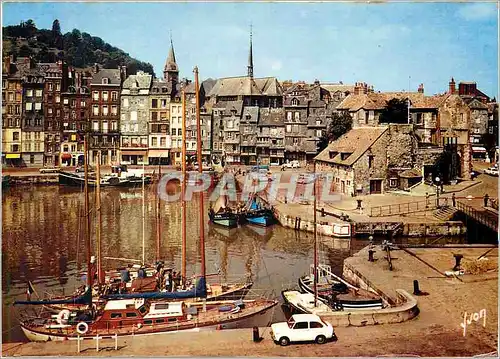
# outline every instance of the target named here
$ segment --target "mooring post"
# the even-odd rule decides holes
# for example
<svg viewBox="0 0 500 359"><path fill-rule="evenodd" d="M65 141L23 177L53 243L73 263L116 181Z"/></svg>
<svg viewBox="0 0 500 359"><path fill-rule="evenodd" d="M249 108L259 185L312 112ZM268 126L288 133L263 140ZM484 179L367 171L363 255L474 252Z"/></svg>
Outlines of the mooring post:
<svg viewBox="0 0 500 359"><path fill-rule="evenodd" d="M374 255L375 251L371 249L369 250L368 251L368 261L370 262L374 262Z"/></svg>
<svg viewBox="0 0 500 359"><path fill-rule="evenodd" d="M414 290L413 293L415 295L420 295L419 283L418 280L414 280L413 283Z"/></svg>
<svg viewBox="0 0 500 359"><path fill-rule="evenodd" d="M324 217L325 217L325 212L324 208L321 208L321 216Z"/></svg>
<svg viewBox="0 0 500 359"><path fill-rule="evenodd" d="M460 264L461 260L463 257L463 255L461 254L455 254L453 255L456 261L456 263L453 269L453 271L459 271L460 269Z"/></svg>
<svg viewBox="0 0 500 359"><path fill-rule="evenodd" d="M115 350L118 350L118 337L116 332L114 336L115 338Z"/></svg>
<svg viewBox="0 0 500 359"><path fill-rule="evenodd" d="M95 339L96 339L96 352L100 351L99 350L99 336L98 333Z"/></svg>
<svg viewBox="0 0 500 359"><path fill-rule="evenodd" d="M81 348L80 335L78 335L77 338L77 350L79 354L81 352Z"/></svg>

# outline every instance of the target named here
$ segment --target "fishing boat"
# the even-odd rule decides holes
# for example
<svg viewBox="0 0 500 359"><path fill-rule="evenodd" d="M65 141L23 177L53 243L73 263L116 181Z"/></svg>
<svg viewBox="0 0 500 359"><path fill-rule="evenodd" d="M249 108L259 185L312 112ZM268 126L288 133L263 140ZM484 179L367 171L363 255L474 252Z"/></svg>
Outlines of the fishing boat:
<svg viewBox="0 0 500 359"><path fill-rule="evenodd" d="M383 305L382 297L374 293L354 286L332 273L330 265L321 264L317 266L318 292L319 297L325 301L329 305L336 309L360 310L375 309L382 309ZM304 276L299 279L299 286L301 290L307 293L315 293L312 287L313 283L314 268L311 264L309 275Z"/></svg>
<svg viewBox="0 0 500 359"><path fill-rule="evenodd" d="M261 207L257 202L255 197L254 197L248 209L244 213L245 220L249 223L265 227L274 224L276 221L272 209Z"/></svg>
<svg viewBox="0 0 500 359"><path fill-rule="evenodd" d="M143 180L142 176L138 176L134 174L128 176L123 174L123 171L120 175L114 173L98 178L100 178L100 186L109 187L134 187L138 186L142 184ZM83 174L60 171L59 174L59 184L64 185L82 187L84 186L85 179ZM89 177L88 184L91 187L96 187L97 183L97 176L92 176L94 177ZM144 179L145 184L150 184L152 180L150 176L145 176Z"/></svg>
<svg viewBox="0 0 500 359"><path fill-rule="evenodd" d="M238 214L234 213L227 205L226 200L226 196L221 195L217 200L213 207L209 211L209 218L212 223L222 226L232 228L237 227L239 219Z"/></svg>

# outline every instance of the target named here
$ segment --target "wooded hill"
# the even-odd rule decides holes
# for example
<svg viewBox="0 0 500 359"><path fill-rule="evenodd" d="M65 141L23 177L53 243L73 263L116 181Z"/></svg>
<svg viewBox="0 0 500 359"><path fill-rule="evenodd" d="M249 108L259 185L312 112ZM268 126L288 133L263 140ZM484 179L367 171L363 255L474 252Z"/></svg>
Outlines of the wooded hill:
<svg viewBox="0 0 500 359"><path fill-rule="evenodd" d="M17 25L3 27L3 47L4 55L25 56L31 56L38 62L48 63L63 60L74 67L83 68L89 67L97 63L106 68L116 68L123 65L127 66L127 73L135 74L139 69L154 75L153 67L150 63L146 63L133 58L126 52L107 43L100 38L75 29L62 35L59 20L54 20L51 30L47 29L38 29L32 19Z"/></svg>

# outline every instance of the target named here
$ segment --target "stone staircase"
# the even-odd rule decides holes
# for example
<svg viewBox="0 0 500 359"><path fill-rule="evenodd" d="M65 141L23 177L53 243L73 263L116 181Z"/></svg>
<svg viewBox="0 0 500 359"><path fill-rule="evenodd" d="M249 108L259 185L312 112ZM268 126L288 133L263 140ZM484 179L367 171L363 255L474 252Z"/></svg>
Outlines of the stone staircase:
<svg viewBox="0 0 500 359"><path fill-rule="evenodd" d="M433 212L433 216L440 220L444 221L448 221L457 213L458 209L454 207L448 206L442 206L442 207L438 209Z"/></svg>

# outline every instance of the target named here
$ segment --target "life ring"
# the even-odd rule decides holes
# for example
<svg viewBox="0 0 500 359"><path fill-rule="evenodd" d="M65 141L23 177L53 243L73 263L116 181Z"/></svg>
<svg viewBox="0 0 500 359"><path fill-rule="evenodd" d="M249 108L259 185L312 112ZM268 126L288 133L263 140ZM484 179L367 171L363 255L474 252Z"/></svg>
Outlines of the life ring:
<svg viewBox="0 0 500 359"><path fill-rule="evenodd" d="M68 309L64 309L59 312L56 319L57 323L61 325L64 325L68 323L68 320L70 315L70 311Z"/></svg>
<svg viewBox="0 0 500 359"><path fill-rule="evenodd" d="M86 333L87 332L89 328L87 323L85 322L81 322L77 324L76 329L77 333L82 335ZM83 330L82 328L83 325Z"/></svg>

